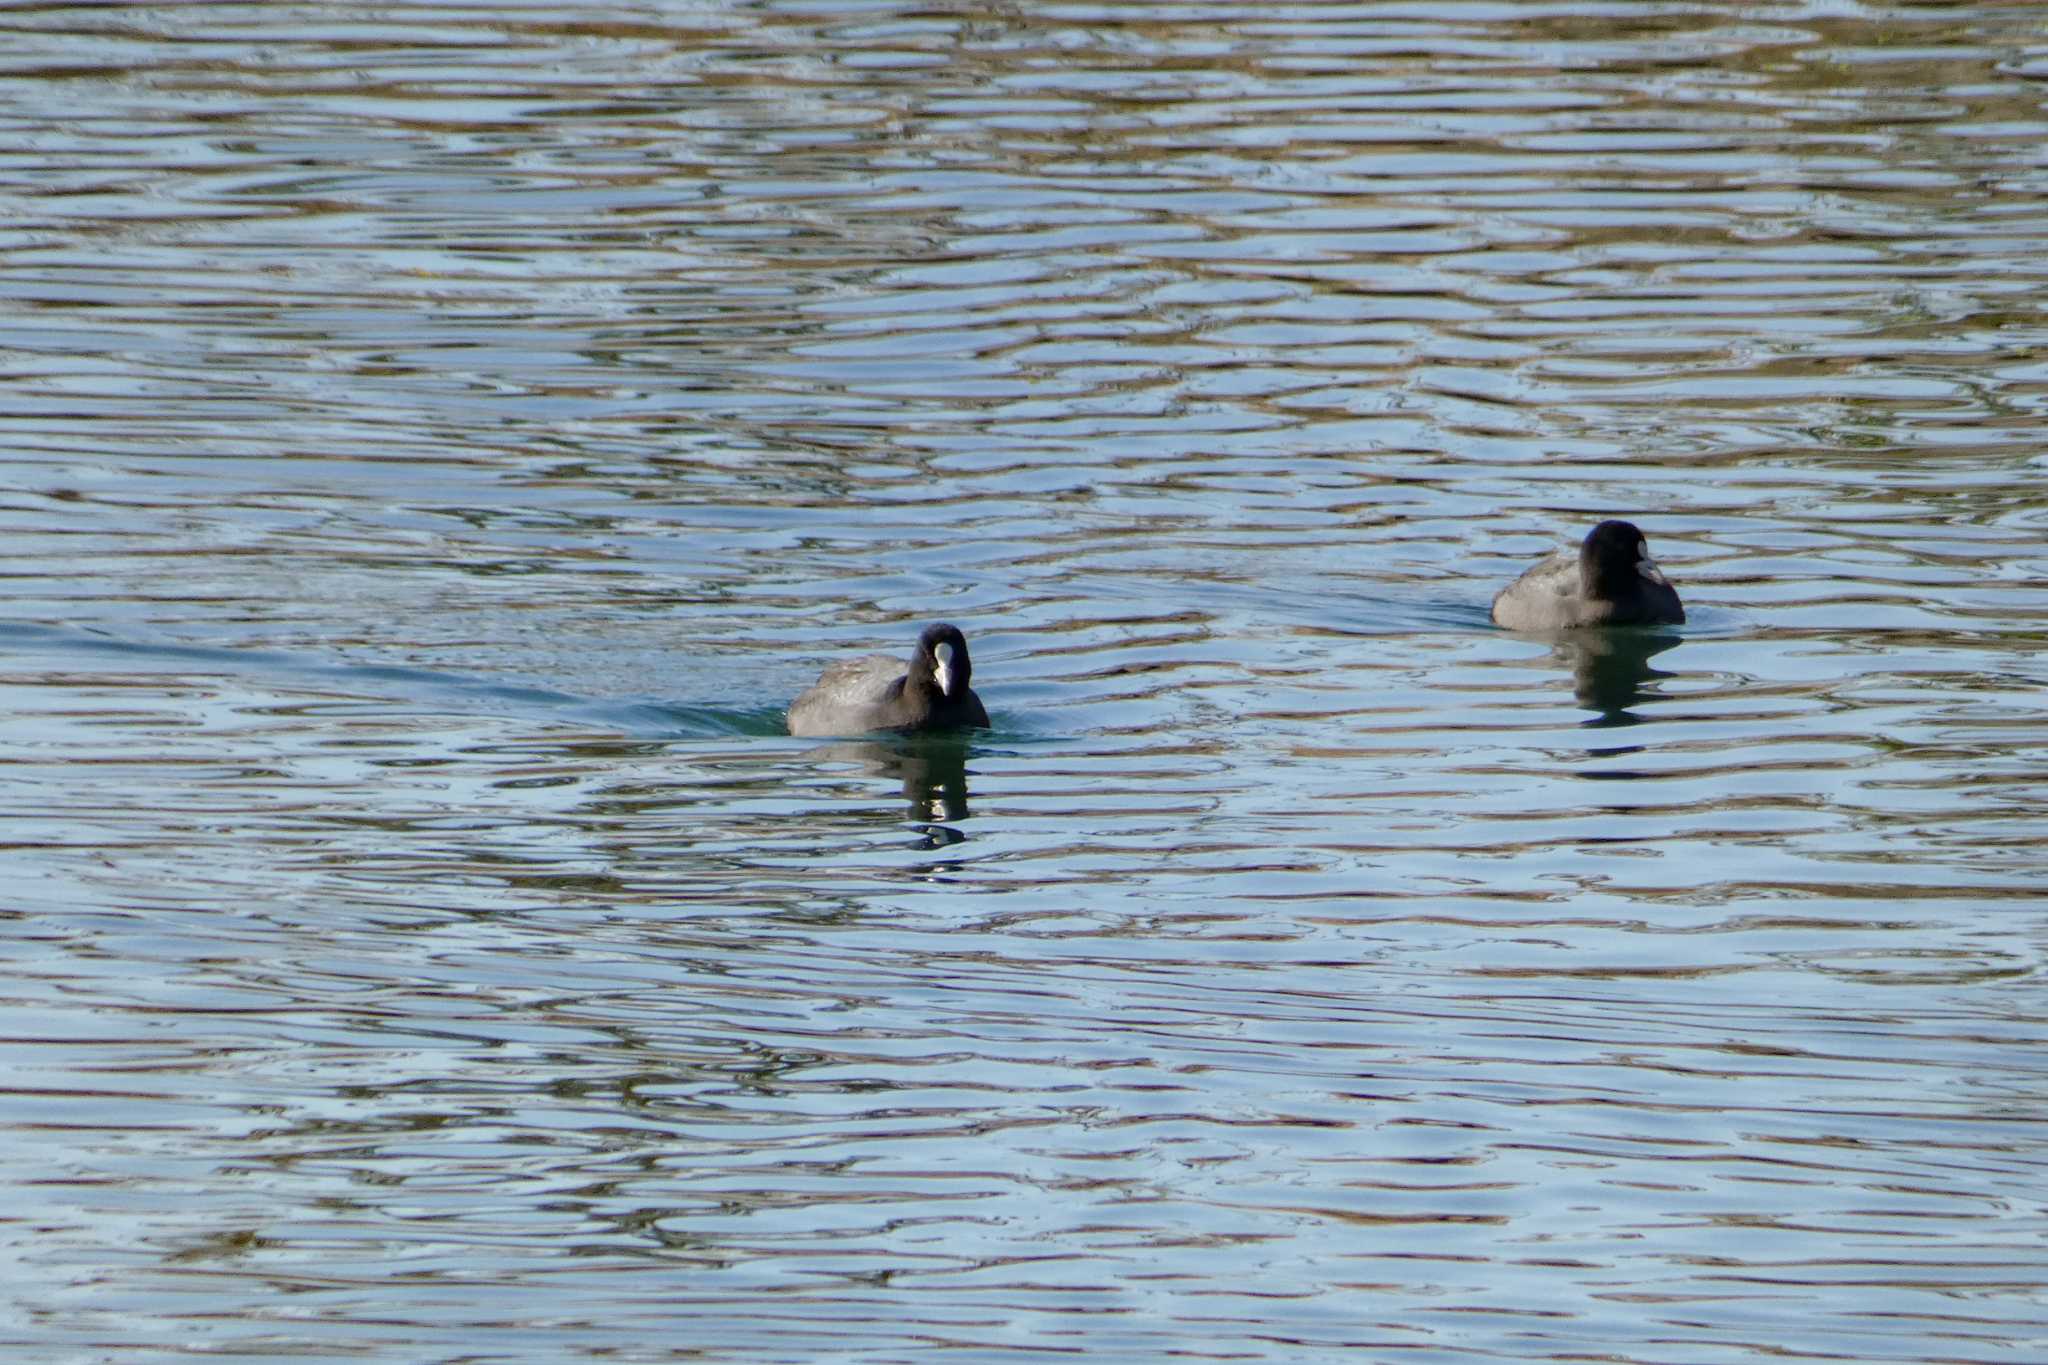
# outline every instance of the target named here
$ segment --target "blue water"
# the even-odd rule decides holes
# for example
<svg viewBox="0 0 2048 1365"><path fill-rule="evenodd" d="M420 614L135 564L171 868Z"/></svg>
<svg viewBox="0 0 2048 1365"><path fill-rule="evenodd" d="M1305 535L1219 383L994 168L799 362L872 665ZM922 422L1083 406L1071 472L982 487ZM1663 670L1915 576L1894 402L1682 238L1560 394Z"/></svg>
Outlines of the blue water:
<svg viewBox="0 0 2048 1365"><path fill-rule="evenodd" d="M944 12L879 5L37 7L0 13L0 529L0 867L0 1347L24 1359L1157 1360L2009 1361L2048 1356L2044 822L2048 807L2043 459L2043 51L2025 7L1025 6ZM907 648L937 619L965 628L993 729L964 737L793 739L782 709L832 659ZM1687 602L1683 628L1544 641L1492 628L1491 594L1604 516L1635 519Z"/></svg>

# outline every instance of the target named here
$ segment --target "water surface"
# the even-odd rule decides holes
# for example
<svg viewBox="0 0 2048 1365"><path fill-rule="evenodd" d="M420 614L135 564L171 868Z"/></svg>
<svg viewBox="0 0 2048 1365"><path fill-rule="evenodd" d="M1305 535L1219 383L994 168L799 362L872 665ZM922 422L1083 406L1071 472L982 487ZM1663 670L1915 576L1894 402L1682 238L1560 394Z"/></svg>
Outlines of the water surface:
<svg viewBox="0 0 2048 1365"><path fill-rule="evenodd" d="M2038 1361L2048 1349L2044 824L2048 777L2045 52L2033 10L2001 6L879 4L29 6L0 14L1 802L1 1345L34 1359L1161 1359ZM995 729L960 742L789 739L780 708L834 657L906 647L930 619L964 626ZM1492 630L1486 603L1519 568L1608 515L1637 519L1689 604L1680 632L1560 643Z"/></svg>

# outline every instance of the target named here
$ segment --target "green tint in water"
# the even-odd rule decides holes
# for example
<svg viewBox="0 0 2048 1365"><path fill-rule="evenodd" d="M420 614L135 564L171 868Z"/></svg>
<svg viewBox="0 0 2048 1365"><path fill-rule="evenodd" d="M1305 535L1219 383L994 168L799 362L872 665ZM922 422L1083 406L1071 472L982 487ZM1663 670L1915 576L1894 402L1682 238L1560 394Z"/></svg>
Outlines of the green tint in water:
<svg viewBox="0 0 2048 1365"><path fill-rule="evenodd" d="M8 1196L0 1343L24 1359L217 1354L416 1359L1161 1358L2033 1361L2048 1330L2042 1258L2044 668L2042 72L2025 8L1780 9L1023 6L982 10L596 5L559 9L26 8L0 15L9 218L0 239L5 569L0 1167ZM965 737L792 740L782 710L827 660L899 645L936 618L966 627L994 730ZM1534 641L1485 624L1498 586L1605 515L1639 521L1688 604L1678 633Z"/></svg>

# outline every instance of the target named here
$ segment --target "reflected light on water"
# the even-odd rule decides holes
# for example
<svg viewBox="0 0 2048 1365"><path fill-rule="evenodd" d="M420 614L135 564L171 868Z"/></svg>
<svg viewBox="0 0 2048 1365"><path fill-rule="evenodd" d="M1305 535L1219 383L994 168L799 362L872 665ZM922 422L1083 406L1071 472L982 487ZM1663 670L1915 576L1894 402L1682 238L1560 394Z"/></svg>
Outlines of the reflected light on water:
<svg viewBox="0 0 2048 1365"><path fill-rule="evenodd" d="M2030 1361L2042 1355L2044 690L2042 75L2027 7L1278 7L518 6L335 10L55 5L0 12L3 183L0 771L9 895L0 905L0 1182L7 1195L0 1347L21 1358L1023 1358ZM966 736L791 739L783 711L822 666L944 618L966 627L994 728ZM1492 629L1486 603L1521 568L1609 515L1641 524L1688 606L1682 629L1539 640Z"/></svg>

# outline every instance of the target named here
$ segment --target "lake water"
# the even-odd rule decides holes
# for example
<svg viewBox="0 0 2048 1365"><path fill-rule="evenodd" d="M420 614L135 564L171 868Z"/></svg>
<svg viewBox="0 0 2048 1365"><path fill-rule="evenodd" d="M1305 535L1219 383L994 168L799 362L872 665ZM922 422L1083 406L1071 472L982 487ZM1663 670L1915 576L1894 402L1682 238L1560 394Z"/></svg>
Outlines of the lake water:
<svg viewBox="0 0 2048 1365"><path fill-rule="evenodd" d="M2024 4L918 4L22 5L0 12L1 683L0 1351L28 1359L816 1360L2003 1361L2048 1359L2048 27ZM794 741L781 709L831 659L906 647L936 619L965 627L994 730L962 741ZM1639 521L1692 617L1672 636L1558 644L1492 629L1487 601L1519 568L1610 514Z"/></svg>

